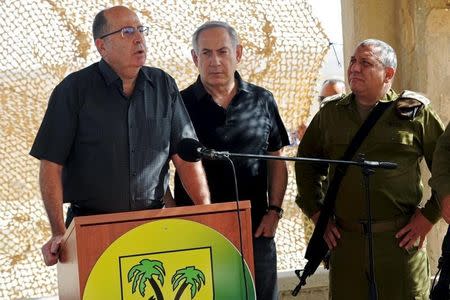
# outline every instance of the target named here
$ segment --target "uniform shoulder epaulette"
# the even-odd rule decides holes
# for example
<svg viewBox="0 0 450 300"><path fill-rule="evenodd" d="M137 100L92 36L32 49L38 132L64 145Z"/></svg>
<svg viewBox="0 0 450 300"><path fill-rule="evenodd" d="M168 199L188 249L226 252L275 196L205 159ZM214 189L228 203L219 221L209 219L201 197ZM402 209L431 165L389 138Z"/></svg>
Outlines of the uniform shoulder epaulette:
<svg viewBox="0 0 450 300"><path fill-rule="evenodd" d="M430 104L430 100L423 95L419 93L412 91L406 90L401 93L396 101L395 106L396 111L398 116L403 119L407 119L412 120L422 111L424 107Z"/></svg>
<svg viewBox="0 0 450 300"><path fill-rule="evenodd" d="M322 100L320 104L320 108L321 108L327 104L334 101L340 100L345 97L345 94L343 93L341 94L337 94L330 96L327 97Z"/></svg>

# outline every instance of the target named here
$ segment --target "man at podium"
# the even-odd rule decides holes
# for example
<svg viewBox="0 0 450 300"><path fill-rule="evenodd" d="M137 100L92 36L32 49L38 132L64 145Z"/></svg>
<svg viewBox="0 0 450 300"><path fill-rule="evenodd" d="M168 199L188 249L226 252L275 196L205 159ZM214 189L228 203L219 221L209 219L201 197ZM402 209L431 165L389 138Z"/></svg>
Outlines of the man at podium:
<svg viewBox="0 0 450 300"><path fill-rule="evenodd" d="M205 147L221 151L227 151L236 153L281 155L282 148L289 144L289 139L272 94L268 90L244 81L236 70L237 66L242 56L242 47L239 43L236 31L228 23L212 21L204 24L195 31L192 40L193 48L191 52L193 60L200 73L196 82L181 92L184 101L200 141ZM264 300L277 299L277 261L274 237L282 211L281 207L287 183L286 162L273 160L267 162L256 159L235 159L237 182L240 200L251 200L252 225L254 235L253 242L255 269L255 283L257 299ZM208 181L212 202L234 201L236 198L233 171L228 161L206 160L203 163ZM175 199L178 205L185 205L191 202L177 176L175 182Z"/></svg>
<svg viewBox="0 0 450 300"><path fill-rule="evenodd" d="M42 196L51 226L52 238L42 247L45 263L50 266L57 262L59 244L65 231L73 216L78 216L148 209L163 208L163 198L168 186L168 161L172 160L190 196L196 204L209 204L209 193L201 162L193 163L184 161L175 152L175 147L182 138L197 138L181 98L174 79L162 70L145 66L147 50L145 38L150 29L141 23L134 12L122 5L100 11L94 19L92 31L96 47L102 59L86 68L68 75L54 90L50 98L47 110L31 150L30 154L40 160L40 183ZM65 225L63 218L62 202L71 203Z"/></svg>

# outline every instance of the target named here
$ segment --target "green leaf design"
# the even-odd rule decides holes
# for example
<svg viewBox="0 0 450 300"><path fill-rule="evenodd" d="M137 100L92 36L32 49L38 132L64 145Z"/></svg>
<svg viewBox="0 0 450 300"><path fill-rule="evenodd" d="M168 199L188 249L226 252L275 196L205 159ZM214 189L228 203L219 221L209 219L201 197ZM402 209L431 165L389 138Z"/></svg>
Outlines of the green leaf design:
<svg viewBox="0 0 450 300"><path fill-rule="evenodd" d="M151 283L154 281L153 277L156 276L162 287L164 283L165 270L162 262L156 260L142 259L140 263L132 267L129 271L127 275L128 282L131 282L133 279L132 288L133 295L136 291L137 286L142 297L146 296L145 295L145 290L147 286L147 280ZM155 284L151 284L154 288L158 299L162 298L157 295L162 295L160 288Z"/></svg>
<svg viewBox="0 0 450 300"><path fill-rule="evenodd" d="M174 291L178 287L180 283L183 283L176 295L180 297L186 287L190 285L191 295L191 299L193 299L202 286L202 284L205 285L206 280L204 275L201 270L196 269L195 266L188 266L188 267L176 271L171 280Z"/></svg>

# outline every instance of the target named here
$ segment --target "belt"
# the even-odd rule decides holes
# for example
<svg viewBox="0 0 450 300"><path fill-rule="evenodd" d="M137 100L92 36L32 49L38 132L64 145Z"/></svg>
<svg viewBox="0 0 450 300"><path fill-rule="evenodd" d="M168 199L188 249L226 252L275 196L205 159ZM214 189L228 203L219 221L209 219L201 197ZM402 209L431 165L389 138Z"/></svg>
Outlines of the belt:
<svg viewBox="0 0 450 300"><path fill-rule="evenodd" d="M70 208L71 212L74 217L79 216L84 216L100 214L103 213L95 210L89 209L83 207L83 208L76 204L72 203L71 204L69 208Z"/></svg>
<svg viewBox="0 0 450 300"><path fill-rule="evenodd" d="M373 233L379 233L383 232L396 231L407 225L411 217L412 216L400 216L394 219L382 221L372 221L371 228ZM357 232L367 234L368 232L368 224L367 220L361 220L360 222L348 221L341 219L343 218L335 217L336 225L344 231L353 232Z"/></svg>

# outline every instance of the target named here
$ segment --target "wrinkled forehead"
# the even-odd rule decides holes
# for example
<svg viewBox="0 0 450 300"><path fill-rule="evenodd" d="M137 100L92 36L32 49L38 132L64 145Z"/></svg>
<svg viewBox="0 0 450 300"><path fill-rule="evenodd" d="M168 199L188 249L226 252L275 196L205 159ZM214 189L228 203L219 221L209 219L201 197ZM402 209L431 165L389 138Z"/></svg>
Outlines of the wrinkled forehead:
<svg viewBox="0 0 450 300"><path fill-rule="evenodd" d="M219 27L213 27L201 31L198 36L197 44L199 49L205 48L210 49L232 48L232 41L230 36L228 32L225 28Z"/></svg>
<svg viewBox="0 0 450 300"><path fill-rule="evenodd" d="M358 58L360 58L373 59L381 62L381 49L378 47L370 45L359 45L355 50L353 57Z"/></svg>

